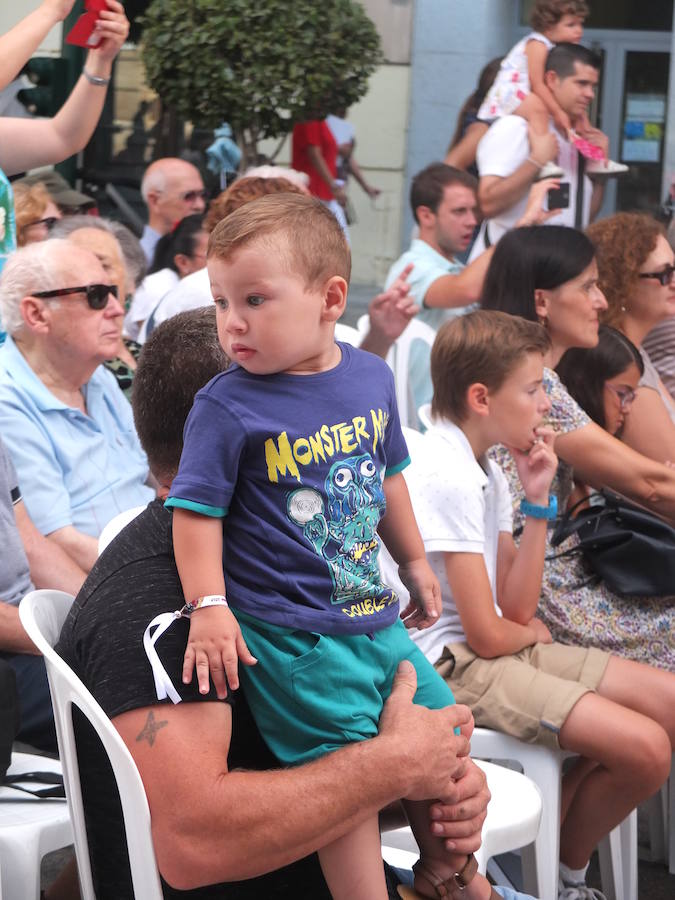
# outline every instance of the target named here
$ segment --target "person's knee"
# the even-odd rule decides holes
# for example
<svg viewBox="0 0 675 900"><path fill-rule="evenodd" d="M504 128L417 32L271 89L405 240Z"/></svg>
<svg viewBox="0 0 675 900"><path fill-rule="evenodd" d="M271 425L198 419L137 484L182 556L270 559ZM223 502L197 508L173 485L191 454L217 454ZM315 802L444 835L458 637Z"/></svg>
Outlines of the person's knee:
<svg viewBox="0 0 675 900"><path fill-rule="evenodd" d="M631 751L630 765L645 791L645 796L649 796L658 790L670 775L672 749L669 737L665 730L656 722L650 720L637 732L627 737L627 745Z"/></svg>

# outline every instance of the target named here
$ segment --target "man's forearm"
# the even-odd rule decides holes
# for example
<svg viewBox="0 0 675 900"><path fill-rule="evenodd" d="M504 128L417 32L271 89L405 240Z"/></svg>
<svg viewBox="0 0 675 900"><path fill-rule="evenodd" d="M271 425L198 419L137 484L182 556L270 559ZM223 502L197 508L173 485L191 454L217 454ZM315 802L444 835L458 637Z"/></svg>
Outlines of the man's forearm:
<svg viewBox="0 0 675 900"><path fill-rule="evenodd" d="M86 576L84 569L77 564L71 556L55 542L51 541L39 532L28 515L23 502L19 501L14 507L17 526L28 562L32 581L36 588L46 588L63 590L73 595L77 594Z"/></svg>
<svg viewBox="0 0 675 900"><path fill-rule="evenodd" d="M158 860L163 876L172 886L183 889L252 877L282 867L319 849L378 813L379 809L396 798L404 787L404 779L378 753L372 741L352 745L299 768L263 772L235 771L227 774L202 797L194 797L194 817L181 816L180 829L167 840L156 840L166 851Z"/></svg>
<svg viewBox="0 0 675 900"><path fill-rule="evenodd" d="M57 544L86 574L90 571L98 556L98 543L96 539L79 531L72 526L67 526L50 533L47 538Z"/></svg>
<svg viewBox="0 0 675 900"><path fill-rule="evenodd" d="M165 879L175 887L185 889L255 876L297 860L338 838L394 800L404 796L414 799L452 797L456 781L468 770L468 737L452 733L455 725L466 730L472 722L469 708L458 706L432 711L412 703L417 683L411 664L401 665L380 719L379 736L342 748L311 763L287 769L268 771L228 771L225 759L231 731L231 708L223 703L186 703L139 708L117 716L113 721L136 761L148 793L158 865ZM158 738L151 743L143 738L153 724ZM456 820L468 818L458 811ZM480 810L471 808L472 819Z"/></svg>
<svg viewBox="0 0 675 900"><path fill-rule="evenodd" d="M0 600L0 651L10 653L39 654L39 652L26 633L20 621L17 607Z"/></svg>
<svg viewBox="0 0 675 900"><path fill-rule="evenodd" d="M540 167L528 157L511 175L501 178L494 176L482 177L479 182L478 197L481 210L485 218L494 218L515 205L525 196L535 179Z"/></svg>

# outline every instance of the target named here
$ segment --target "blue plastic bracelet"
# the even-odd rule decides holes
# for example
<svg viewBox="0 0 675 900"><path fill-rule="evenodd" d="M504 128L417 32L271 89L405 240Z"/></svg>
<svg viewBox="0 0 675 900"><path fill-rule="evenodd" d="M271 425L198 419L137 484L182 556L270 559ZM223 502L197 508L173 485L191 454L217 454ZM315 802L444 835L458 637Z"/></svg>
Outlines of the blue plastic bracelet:
<svg viewBox="0 0 675 900"><path fill-rule="evenodd" d="M557 496L553 495L549 499L548 507L530 503L523 499L520 504L520 510L523 515L533 518L551 520L556 518L558 510Z"/></svg>

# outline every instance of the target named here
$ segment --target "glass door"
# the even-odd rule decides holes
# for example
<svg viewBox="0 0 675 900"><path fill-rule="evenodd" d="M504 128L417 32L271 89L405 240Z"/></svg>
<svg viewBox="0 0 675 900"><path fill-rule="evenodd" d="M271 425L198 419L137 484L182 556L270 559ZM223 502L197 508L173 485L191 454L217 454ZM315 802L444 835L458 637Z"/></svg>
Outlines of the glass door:
<svg viewBox="0 0 675 900"><path fill-rule="evenodd" d="M624 57L624 68L622 110L619 144L619 159L630 166L630 174L617 180L617 210L642 210L653 213L658 209L662 201L661 188L668 107L668 94L670 53L627 50Z"/></svg>

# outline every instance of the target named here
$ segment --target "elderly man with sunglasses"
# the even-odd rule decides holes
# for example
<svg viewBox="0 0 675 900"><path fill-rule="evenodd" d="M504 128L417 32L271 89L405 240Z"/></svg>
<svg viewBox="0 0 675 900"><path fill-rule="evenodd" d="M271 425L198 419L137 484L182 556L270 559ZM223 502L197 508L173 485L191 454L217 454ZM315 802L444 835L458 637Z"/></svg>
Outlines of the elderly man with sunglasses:
<svg viewBox="0 0 675 900"><path fill-rule="evenodd" d="M171 230L181 219L190 214L203 213L206 207L206 193L200 172L193 164L179 158L167 157L156 160L146 169L141 184L141 193L148 210L148 222L145 226L140 242L149 264L153 261L155 247L160 238Z"/></svg>
<svg viewBox="0 0 675 900"><path fill-rule="evenodd" d="M147 484L148 466L134 429L130 406L116 385L114 376L100 365L115 354L119 337L118 319L124 314L115 286L107 284L104 271L94 253L61 240L49 240L20 249L9 257L0 280L0 310L9 336L0 351L0 433L15 466L25 506L39 531L57 544L86 572L97 557L97 538L105 524L118 512L150 501L155 493Z"/></svg>

